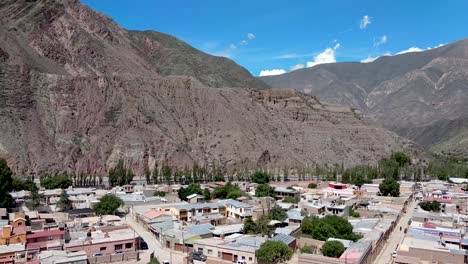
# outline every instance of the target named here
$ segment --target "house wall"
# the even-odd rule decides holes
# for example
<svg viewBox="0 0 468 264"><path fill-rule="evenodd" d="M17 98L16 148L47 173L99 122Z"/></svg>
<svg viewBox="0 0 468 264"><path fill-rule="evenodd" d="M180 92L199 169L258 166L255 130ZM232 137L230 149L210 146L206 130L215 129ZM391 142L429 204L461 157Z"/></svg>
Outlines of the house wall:
<svg viewBox="0 0 468 264"><path fill-rule="evenodd" d="M237 249L219 246L215 245L213 246L194 243L194 251L199 252L203 252L207 257L222 260L233 261L237 255L237 260L244 260L248 263L254 263L255 259L255 251L245 251ZM229 257L231 259L225 259Z"/></svg>
<svg viewBox="0 0 468 264"><path fill-rule="evenodd" d="M76 245L69 245L65 244L65 251L69 252L84 251L90 256L95 253L110 254L114 253L116 249L114 248L118 245L122 246L121 250L125 252L131 252L135 251L136 239L129 239L127 240L115 241L103 243L90 244ZM125 244L131 244L131 247L127 248Z"/></svg>
<svg viewBox="0 0 468 264"><path fill-rule="evenodd" d="M408 251L398 251L398 254L404 256L415 257L422 261L426 261L430 263L464 263L464 255L458 255L440 251L427 249L415 248L410 247Z"/></svg>

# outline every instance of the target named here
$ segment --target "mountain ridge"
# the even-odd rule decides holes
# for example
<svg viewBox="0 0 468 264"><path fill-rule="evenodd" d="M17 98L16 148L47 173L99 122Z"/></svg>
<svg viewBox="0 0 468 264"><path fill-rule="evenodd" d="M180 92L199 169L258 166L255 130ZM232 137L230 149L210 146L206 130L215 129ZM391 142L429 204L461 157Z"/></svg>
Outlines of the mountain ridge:
<svg viewBox="0 0 468 264"><path fill-rule="evenodd" d="M126 31L107 17L90 9L78 1L59 1L55 0L19 1L8 0L0 3L0 102L0 157L5 157L17 175L38 175L62 171L73 173L104 174L121 159L138 175L142 175L145 168L165 163L178 168L190 167L193 163L210 166L216 165L231 170L251 169L260 167L274 169L311 166L315 164L374 164L394 151L405 150L417 158L422 151L415 144L368 122L352 109L319 102L313 97L290 90L270 90L241 67L229 60L204 54L165 34ZM182 48L190 51L176 54Z"/></svg>
<svg viewBox="0 0 468 264"><path fill-rule="evenodd" d="M291 88L314 95L324 101L350 106L361 111L367 116L382 124L387 128L407 137L428 148L437 144L439 140L434 131L438 127L432 125L441 121L448 120L466 119L468 112L468 86L466 82L468 78L468 38L436 48L420 52L407 53L394 56L384 56L370 63L361 63L355 62L318 65L311 68L303 69L276 76L258 78L271 86ZM450 130L456 128L450 128L442 134L460 134ZM417 127L426 127L424 134L417 131Z"/></svg>

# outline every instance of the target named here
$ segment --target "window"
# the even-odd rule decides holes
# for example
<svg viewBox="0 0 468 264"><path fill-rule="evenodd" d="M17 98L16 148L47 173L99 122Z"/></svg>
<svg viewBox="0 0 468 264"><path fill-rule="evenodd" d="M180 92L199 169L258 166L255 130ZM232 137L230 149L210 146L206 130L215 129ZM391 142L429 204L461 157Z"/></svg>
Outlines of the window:
<svg viewBox="0 0 468 264"><path fill-rule="evenodd" d="M108 247L100 247L100 251L105 251L107 248Z"/></svg>
<svg viewBox="0 0 468 264"><path fill-rule="evenodd" d="M198 248L198 252L202 252L201 253L203 252L203 248Z"/></svg>
<svg viewBox="0 0 468 264"><path fill-rule="evenodd" d="M249 257L249 262L253 261L252 260L252 257Z"/></svg>
<svg viewBox="0 0 468 264"><path fill-rule="evenodd" d="M247 258L244 256L242 256L241 259L244 260Z"/></svg>
<svg viewBox="0 0 468 264"><path fill-rule="evenodd" d="M125 246L126 249L128 249L132 248L133 244L134 243L126 243Z"/></svg>
<svg viewBox="0 0 468 264"><path fill-rule="evenodd" d="M218 251L218 258L221 258L222 256L222 252L220 251Z"/></svg>
<svg viewBox="0 0 468 264"><path fill-rule="evenodd" d="M115 245L115 250L121 250L122 248L122 244L119 244Z"/></svg>
<svg viewBox="0 0 468 264"><path fill-rule="evenodd" d="M48 239L49 240L53 240L53 236L49 236Z"/></svg>
<svg viewBox="0 0 468 264"><path fill-rule="evenodd" d="M213 254L213 250L209 249L208 248L207 254L212 255Z"/></svg>
<svg viewBox="0 0 468 264"><path fill-rule="evenodd" d="M198 211L200 214L203 210L202 209L198 209Z"/></svg>

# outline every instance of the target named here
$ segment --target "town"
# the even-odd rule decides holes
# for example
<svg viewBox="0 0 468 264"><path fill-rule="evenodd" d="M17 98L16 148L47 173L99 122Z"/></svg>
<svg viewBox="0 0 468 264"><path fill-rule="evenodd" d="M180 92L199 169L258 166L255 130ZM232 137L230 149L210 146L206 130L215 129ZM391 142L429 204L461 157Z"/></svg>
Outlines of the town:
<svg viewBox="0 0 468 264"><path fill-rule="evenodd" d="M134 177L129 184L112 187L73 187L67 177L54 176L42 181L42 185L55 188L30 188L34 183L30 180L14 179L12 184L21 190L8 193L17 205L15 210L1 209L0 263L109 263L113 262L140 263L231 263L243 264L264 263L351 263L356 264L379 263L466 263L468 241L465 237L468 225L467 178L452 178L448 180L406 181L376 179L367 182L341 183L339 175L335 181L324 179L278 181L265 172L256 171L248 181L216 181L204 183L149 183L142 177Z"/></svg>

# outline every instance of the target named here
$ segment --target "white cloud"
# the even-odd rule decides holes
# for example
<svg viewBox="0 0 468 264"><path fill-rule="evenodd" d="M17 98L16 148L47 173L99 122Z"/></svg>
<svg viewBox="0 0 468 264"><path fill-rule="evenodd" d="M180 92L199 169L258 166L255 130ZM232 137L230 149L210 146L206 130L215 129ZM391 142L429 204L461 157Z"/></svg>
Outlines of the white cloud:
<svg viewBox="0 0 468 264"><path fill-rule="evenodd" d="M237 48L236 45L232 44L230 44L229 49L236 49Z"/></svg>
<svg viewBox="0 0 468 264"><path fill-rule="evenodd" d="M414 47L407 48L409 49L403 50L401 51L396 53L396 55L397 55L413 52L419 52L423 51L423 49L416 47L412 46Z"/></svg>
<svg viewBox="0 0 468 264"><path fill-rule="evenodd" d="M290 69L290 71L294 71L296 70L305 68L305 65L303 64L299 64L292 66Z"/></svg>
<svg viewBox="0 0 468 264"><path fill-rule="evenodd" d="M256 36L252 33L248 33L247 36L248 39L251 40L255 39Z"/></svg>
<svg viewBox="0 0 468 264"><path fill-rule="evenodd" d="M308 67L312 67L319 64L328 63L332 63L336 62L335 52L340 46L340 44L338 43L332 48L330 47L326 49L322 52L315 56L313 61L311 61L307 62L306 66Z"/></svg>
<svg viewBox="0 0 468 264"><path fill-rule="evenodd" d="M387 43L388 39L386 35L383 35L378 41L374 40L374 46L377 47L379 46Z"/></svg>
<svg viewBox="0 0 468 264"><path fill-rule="evenodd" d="M244 46L248 44L248 41L247 40L243 40L239 43L243 46Z"/></svg>
<svg viewBox="0 0 468 264"><path fill-rule="evenodd" d="M367 15L365 15L360 21L360 29L365 29L370 23L371 25L371 18Z"/></svg>
<svg viewBox="0 0 468 264"><path fill-rule="evenodd" d="M278 75L286 73L287 72L283 69L274 69L270 70L262 70L259 75L260 77L265 76L269 76Z"/></svg>
<svg viewBox="0 0 468 264"><path fill-rule="evenodd" d="M378 57L374 57L368 56L367 58L360 61L362 63L367 63L375 61L377 58L380 58Z"/></svg>

